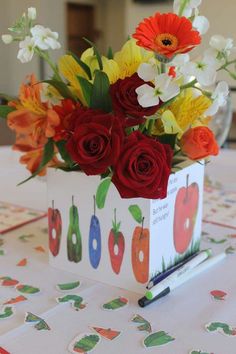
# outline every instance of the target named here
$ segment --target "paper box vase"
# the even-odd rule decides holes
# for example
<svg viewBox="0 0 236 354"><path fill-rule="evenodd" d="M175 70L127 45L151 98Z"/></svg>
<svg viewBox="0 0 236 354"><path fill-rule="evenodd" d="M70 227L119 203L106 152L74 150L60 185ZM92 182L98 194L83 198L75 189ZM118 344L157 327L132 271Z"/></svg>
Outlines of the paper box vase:
<svg viewBox="0 0 236 354"><path fill-rule="evenodd" d="M104 206L101 210L96 207L95 196L101 181L100 176L87 176L79 172L66 172L49 168L48 177L48 209L49 231L50 265L74 273L78 276L82 276L143 294L147 282L155 275L164 271L199 250L201 233L201 227L203 196L204 164L194 163L170 175L167 196L164 200L151 200L142 198L128 199L122 199L112 183L110 186Z"/></svg>

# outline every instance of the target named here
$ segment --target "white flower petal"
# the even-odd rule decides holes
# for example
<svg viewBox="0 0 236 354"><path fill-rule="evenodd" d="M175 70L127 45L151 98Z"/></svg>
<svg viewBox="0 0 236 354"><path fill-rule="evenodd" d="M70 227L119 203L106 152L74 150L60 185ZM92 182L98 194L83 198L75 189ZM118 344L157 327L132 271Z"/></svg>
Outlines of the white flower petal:
<svg viewBox="0 0 236 354"><path fill-rule="evenodd" d="M138 96L137 98L140 105L145 108L155 106L159 104L159 98L156 94L155 96L155 89L150 86L146 84L144 84L136 89L136 92Z"/></svg>
<svg viewBox="0 0 236 354"><path fill-rule="evenodd" d="M37 15L36 8L32 7L31 7L29 8L28 9L28 18L33 21L34 20L36 19Z"/></svg>
<svg viewBox="0 0 236 354"><path fill-rule="evenodd" d="M202 35L206 33L209 29L210 25L208 19L204 16L199 16L195 17L195 18L193 22L193 27Z"/></svg>
<svg viewBox="0 0 236 354"><path fill-rule="evenodd" d="M213 101L212 105L208 108L204 114L207 116L211 116L215 115L218 111L219 109L219 105L217 101Z"/></svg>
<svg viewBox="0 0 236 354"><path fill-rule="evenodd" d="M9 44L12 43L13 39L13 36L9 34L5 34L1 36L2 40L5 44Z"/></svg>
<svg viewBox="0 0 236 354"><path fill-rule="evenodd" d="M159 74L161 75L156 76L155 81L155 87L159 89L161 91L165 91L166 89L169 85L171 81L171 77L166 73L162 73L164 74Z"/></svg>
<svg viewBox="0 0 236 354"><path fill-rule="evenodd" d="M168 87L165 92L164 92L160 95L160 99L164 102L166 102L172 98L174 98L176 96L180 93L180 89L178 85L174 83L170 83L168 86Z"/></svg>
<svg viewBox="0 0 236 354"><path fill-rule="evenodd" d="M215 35L211 37L210 42L210 46L220 52L225 51L227 51L233 48L233 39L229 38L224 38L223 36L219 35Z"/></svg>
<svg viewBox="0 0 236 354"><path fill-rule="evenodd" d="M143 63L139 66L138 71L138 76L143 80L147 82L149 81L153 81L155 77L158 73L157 67L151 64L147 63Z"/></svg>

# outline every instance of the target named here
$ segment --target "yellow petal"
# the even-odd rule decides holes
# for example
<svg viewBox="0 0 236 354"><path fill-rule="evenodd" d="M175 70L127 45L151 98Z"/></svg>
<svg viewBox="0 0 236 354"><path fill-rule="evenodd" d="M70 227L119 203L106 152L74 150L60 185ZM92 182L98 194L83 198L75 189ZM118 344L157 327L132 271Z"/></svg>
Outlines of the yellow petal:
<svg viewBox="0 0 236 354"><path fill-rule="evenodd" d="M163 123L164 128L164 132L167 134L175 134L182 133L182 130L178 124L176 120L174 115L173 114L169 109L162 114L161 119Z"/></svg>

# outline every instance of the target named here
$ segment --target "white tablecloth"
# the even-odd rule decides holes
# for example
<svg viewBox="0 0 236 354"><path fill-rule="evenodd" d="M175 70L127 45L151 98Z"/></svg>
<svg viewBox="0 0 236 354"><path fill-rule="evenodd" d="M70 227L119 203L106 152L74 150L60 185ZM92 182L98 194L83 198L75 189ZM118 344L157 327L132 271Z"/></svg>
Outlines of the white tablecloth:
<svg viewBox="0 0 236 354"><path fill-rule="evenodd" d="M22 283L39 287L42 291L36 295L27 296L29 300L15 306L15 313L13 317L0 322L0 346L12 354L63 354L68 353L68 345L79 333L92 333L90 326L104 327L123 331L121 336L113 341L102 339L94 351L95 354L111 353L116 354L138 354L146 351L141 342L148 334L137 330L137 325L131 322L133 314L139 314L151 323L153 331L165 331L176 339L165 346L149 349L148 353L173 354L187 354L193 349L216 354L236 354L236 336L229 337L217 332L209 333L205 330L205 325L210 322L224 322L236 328L236 282L235 278L236 260L236 255L231 255L212 269L176 289L173 293L159 301L143 309L137 306L138 295L113 287L80 278L82 285L76 292L83 297L87 308L77 311L69 304L57 304L55 298L62 295L56 290L56 284L77 280L77 276L51 268L48 264L46 224L46 219L25 226L0 237L4 242L3 248L6 252L6 256L0 256L0 276L9 276L18 280ZM28 175L24 169L16 163L16 154L7 148L0 148L0 200L6 201L39 209L46 210L46 183L36 179L20 187L14 186ZM214 159L207 167L208 174L223 183L231 190L236 190L235 151L223 151L220 157ZM50 327L51 331L37 331L32 325L24 324L25 312L31 312L44 318ZM109 312L102 309L102 304L121 295L129 298L129 305L124 309ZM216 239L226 238L233 230L209 224L203 224L204 230ZM223 244L211 244L205 239L202 244L203 248L212 247L216 254L230 246L236 247L236 239L228 238ZM0 303L19 295L14 288L0 287ZM210 292L215 289L225 291L228 295L224 301L217 301L212 299ZM22 258L27 258L28 264L24 267L15 266ZM24 243L18 238L22 235L35 235ZM35 250L38 245L46 249L46 253Z"/></svg>

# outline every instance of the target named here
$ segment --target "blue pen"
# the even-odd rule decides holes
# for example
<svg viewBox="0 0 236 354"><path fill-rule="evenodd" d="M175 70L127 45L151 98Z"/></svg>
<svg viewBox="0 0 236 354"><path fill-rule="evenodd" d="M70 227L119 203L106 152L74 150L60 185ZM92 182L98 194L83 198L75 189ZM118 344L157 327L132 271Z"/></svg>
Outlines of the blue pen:
<svg viewBox="0 0 236 354"><path fill-rule="evenodd" d="M149 282L146 287L148 289L150 289L157 284L163 280L178 269L184 265L199 254L199 252L196 253L190 256L178 264L172 267L166 271L157 275L149 281Z"/></svg>

